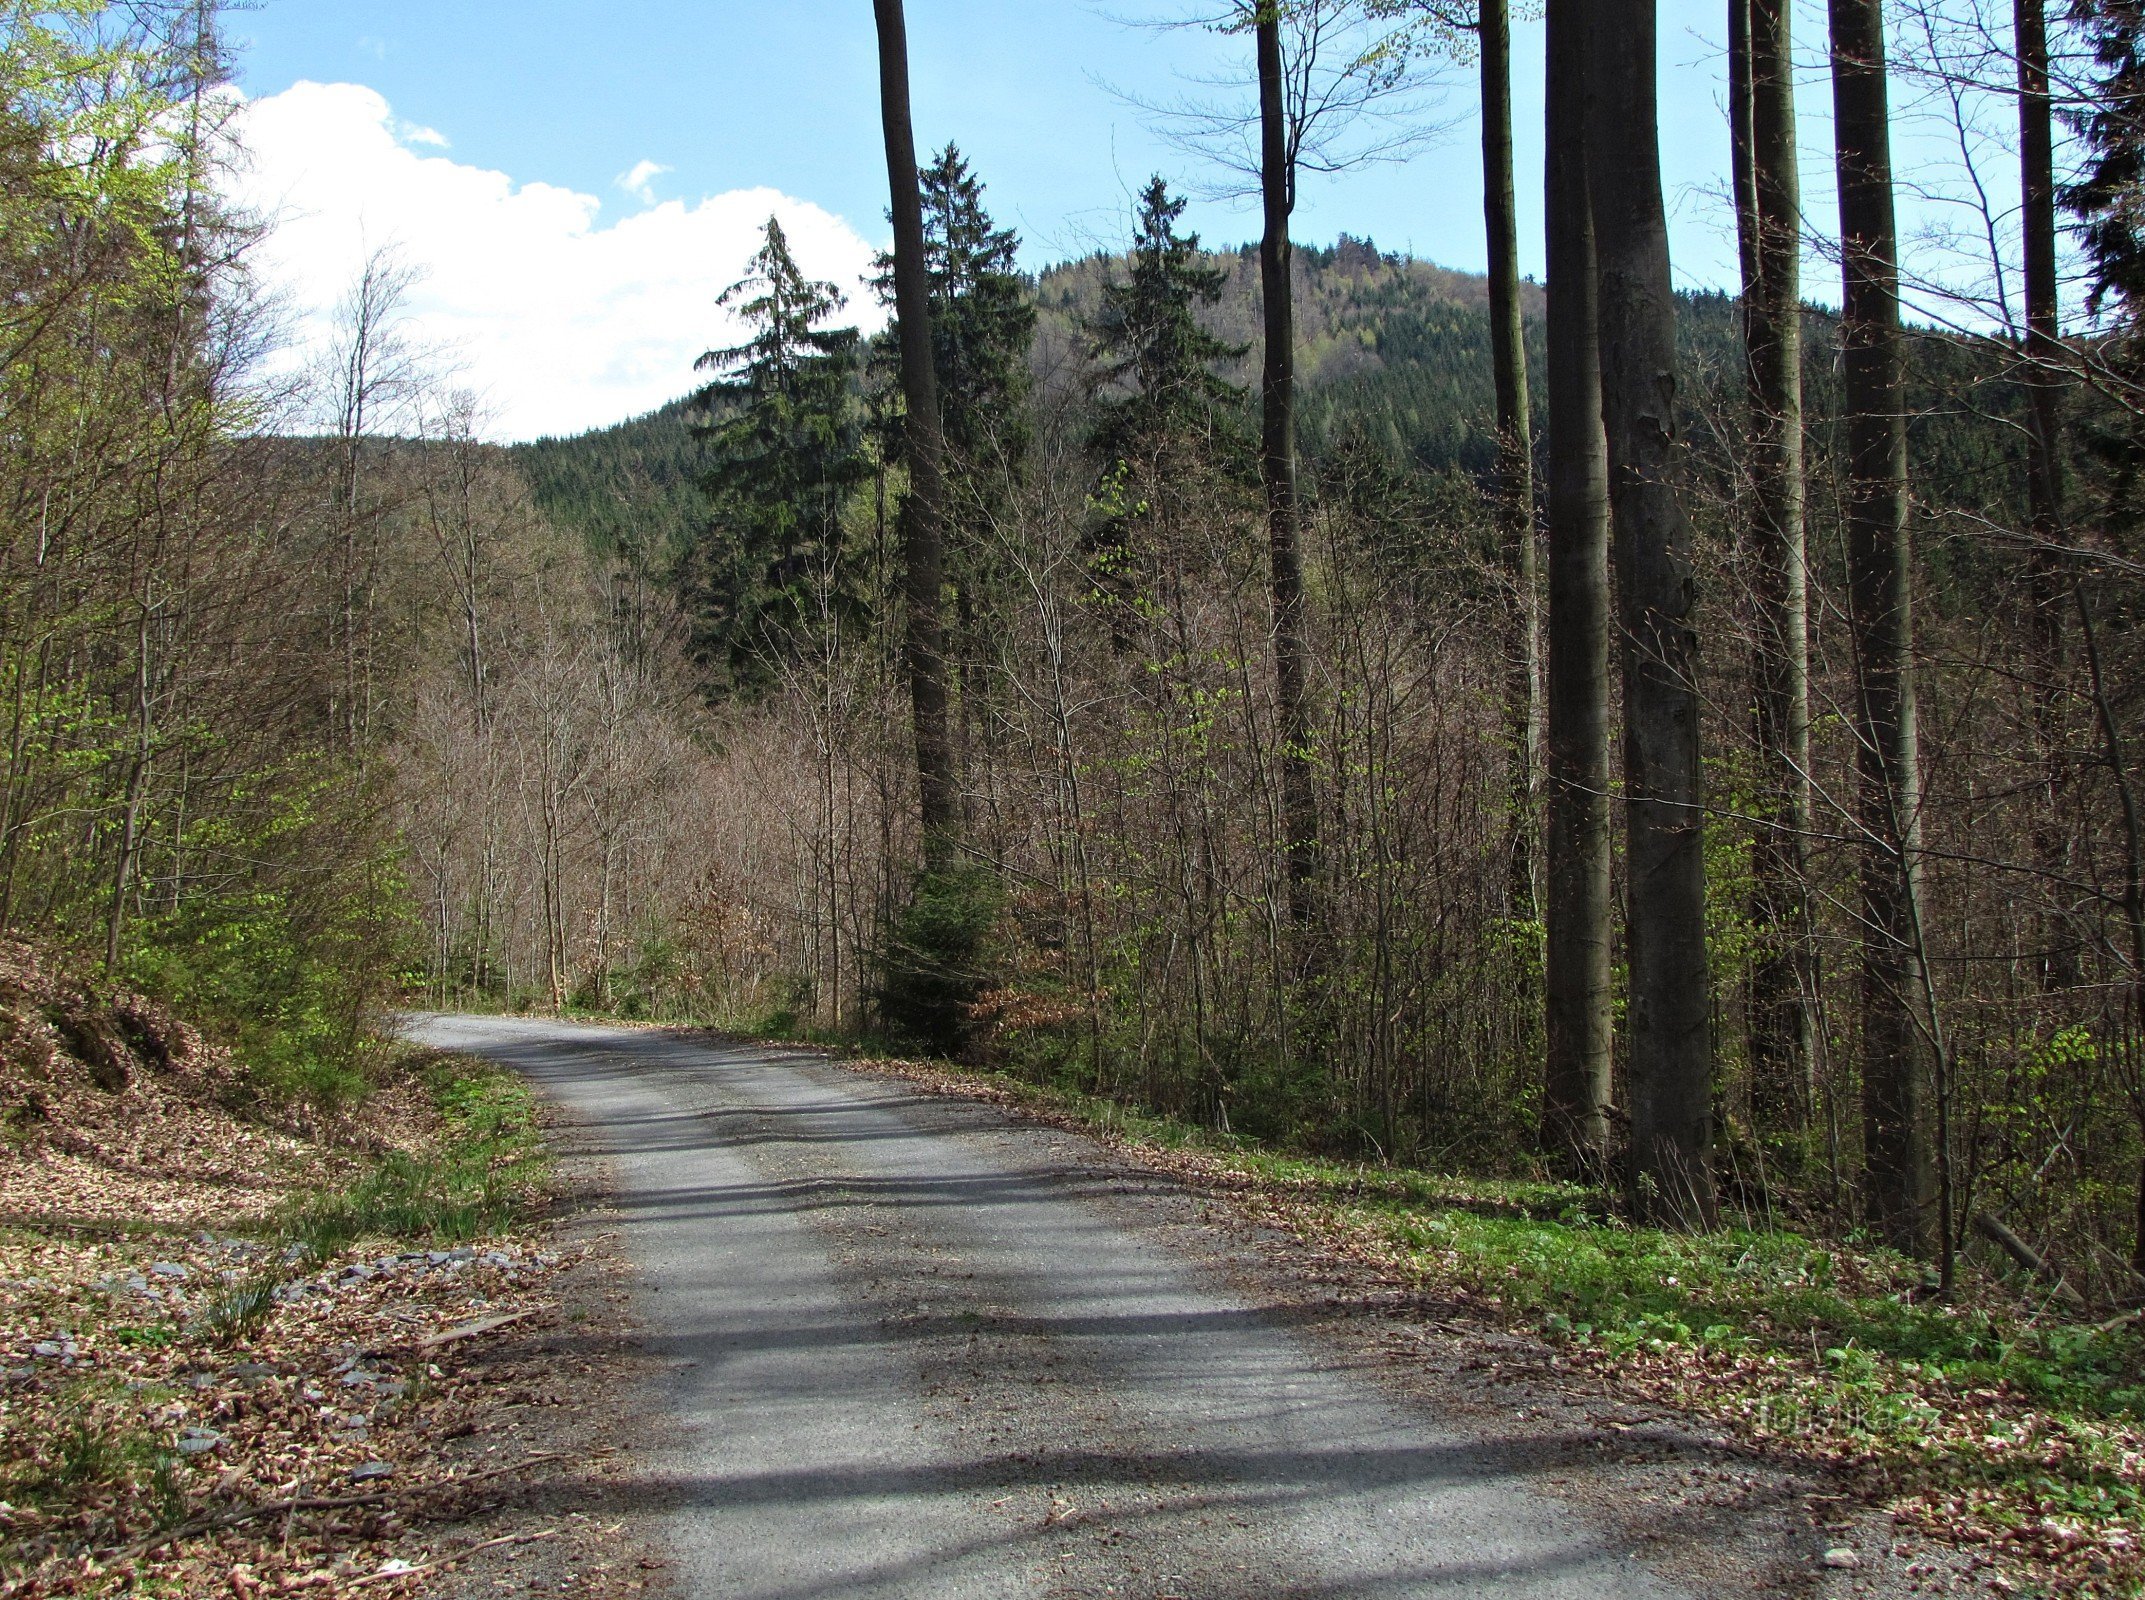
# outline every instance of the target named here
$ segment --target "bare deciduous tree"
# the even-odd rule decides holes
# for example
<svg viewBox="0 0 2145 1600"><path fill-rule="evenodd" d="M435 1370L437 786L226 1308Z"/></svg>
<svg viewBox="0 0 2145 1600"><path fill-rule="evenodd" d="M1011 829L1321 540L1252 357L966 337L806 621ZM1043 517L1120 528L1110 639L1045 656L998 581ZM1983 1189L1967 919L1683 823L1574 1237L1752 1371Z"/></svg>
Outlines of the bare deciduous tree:
<svg viewBox="0 0 2145 1600"><path fill-rule="evenodd" d="M1587 17L1585 145L1596 244L1602 388L1622 637L1626 812L1629 1057L1632 1181L1640 1212L1683 1225L1711 1225L1717 1209L1711 1165L1713 1068L1709 964L1707 954L1693 532L1677 488L1676 317L1659 162L1653 0L1596 0Z"/></svg>
<svg viewBox="0 0 2145 1600"><path fill-rule="evenodd" d="M901 331L910 492L903 509L904 593L908 616L908 672L913 710L920 816L927 859L944 856L960 823L953 752L948 729L948 698L941 614L945 509L944 460L932 342L930 295L910 104L906 28L901 0L873 0L878 32L882 121L893 218L895 303Z"/></svg>
<svg viewBox="0 0 2145 1600"><path fill-rule="evenodd" d="M1584 118L1585 30L1580 0L1548 0L1546 189L1549 284L1547 372L1549 437L1547 518L1549 543L1546 726L1545 1144L1566 1171L1605 1173L1611 1084L1612 932L1609 695L1610 590L1608 468L1603 422L1594 226L1588 189Z"/></svg>

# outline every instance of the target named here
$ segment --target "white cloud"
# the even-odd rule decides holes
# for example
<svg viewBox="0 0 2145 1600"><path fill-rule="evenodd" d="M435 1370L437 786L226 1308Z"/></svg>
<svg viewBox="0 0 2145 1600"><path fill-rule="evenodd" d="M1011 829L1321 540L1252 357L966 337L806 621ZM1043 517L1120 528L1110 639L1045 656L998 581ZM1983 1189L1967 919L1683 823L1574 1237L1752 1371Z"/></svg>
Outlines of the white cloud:
<svg viewBox="0 0 2145 1600"><path fill-rule="evenodd" d="M673 171L672 167L644 158L636 163L631 169L614 180L618 187L639 199L645 206L657 203L651 185L655 178Z"/></svg>
<svg viewBox="0 0 2145 1600"><path fill-rule="evenodd" d="M598 197L420 152L426 132L399 124L383 96L361 85L304 83L244 106L238 125L251 162L237 182L240 200L276 222L257 254L257 268L294 313L292 363L320 346L337 303L369 250L390 244L424 275L410 295L411 333L443 349L486 404L495 438L580 431L651 409L693 387L692 363L701 350L737 342L740 329L713 301L741 272L771 214L779 217L805 270L850 292L850 316L870 329L884 316L865 287L874 250L846 221L820 208L767 188L726 192L689 205L673 199L607 223ZM646 183L660 170L645 161L624 176Z"/></svg>

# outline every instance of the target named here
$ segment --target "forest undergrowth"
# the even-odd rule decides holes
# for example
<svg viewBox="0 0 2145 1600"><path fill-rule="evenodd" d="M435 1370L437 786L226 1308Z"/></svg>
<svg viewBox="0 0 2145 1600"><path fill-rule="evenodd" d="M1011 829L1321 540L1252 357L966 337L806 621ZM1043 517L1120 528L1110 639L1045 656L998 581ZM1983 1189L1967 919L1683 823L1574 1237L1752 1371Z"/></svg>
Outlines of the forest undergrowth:
<svg viewBox="0 0 2145 1600"><path fill-rule="evenodd" d="M464 1525L543 1461L484 1437L503 1403L491 1348L505 1329L555 1312L561 1276L579 1257L548 1238L543 1219L553 1182L532 1095L512 1074L468 1059L383 1045L360 1090L328 1104L264 1090L232 1055L139 994L93 992L12 946L0 976L0 1106L0 1439L0 1596L236 1594L411 1588L483 1547Z"/></svg>

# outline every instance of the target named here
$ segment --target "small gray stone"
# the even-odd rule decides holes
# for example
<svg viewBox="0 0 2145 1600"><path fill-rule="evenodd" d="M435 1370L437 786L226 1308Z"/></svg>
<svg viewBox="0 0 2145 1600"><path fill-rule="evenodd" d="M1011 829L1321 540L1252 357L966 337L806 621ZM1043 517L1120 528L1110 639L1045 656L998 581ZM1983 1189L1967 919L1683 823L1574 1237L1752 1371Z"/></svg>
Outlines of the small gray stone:
<svg viewBox="0 0 2145 1600"><path fill-rule="evenodd" d="M1819 1566L1830 1569L1851 1570L1860 1567L1859 1555L1851 1548L1841 1546L1831 1548L1825 1551L1819 1560Z"/></svg>
<svg viewBox="0 0 2145 1600"><path fill-rule="evenodd" d="M189 1275L189 1269L183 1264L175 1262L165 1261L153 1264L150 1270L158 1276L173 1279L186 1279Z"/></svg>
<svg viewBox="0 0 2145 1600"><path fill-rule="evenodd" d="M391 1464L380 1461L372 1461L352 1469L348 1475L350 1482L364 1482L387 1478L392 1475L394 1469Z"/></svg>
<svg viewBox="0 0 2145 1600"><path fill-rule="evenodd" d="M212 1430L198 1427L189 1427L182 1431L176 1443L176 1447L180 1454L187 1456L199 1455L214 1450L222 1441L222 1436Z"/></svg>

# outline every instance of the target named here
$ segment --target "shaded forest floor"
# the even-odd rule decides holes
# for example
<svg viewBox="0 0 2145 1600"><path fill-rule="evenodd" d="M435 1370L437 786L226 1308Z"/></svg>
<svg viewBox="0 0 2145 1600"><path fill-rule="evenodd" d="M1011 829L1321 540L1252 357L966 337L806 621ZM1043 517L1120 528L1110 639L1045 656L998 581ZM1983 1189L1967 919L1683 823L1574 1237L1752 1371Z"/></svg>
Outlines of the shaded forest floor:
<svg viewBox="0 0 2145 1600"><path fill-rule="evenodd" d="M623 1595L644 1589L657 1563L545 1488L553 1478L584 1484L610 1471L602 1393L615 1359L616 1268L601 1238L579 1230L546 1155L538 1108L517 1079L476 1062L405 1051L376 1069L370 1093L340 1110L260 1104L239 1063L139 996L92 994L12 945L0 952L0 1597L445 1592L479 1580L488 1594L527 1585Z"/></svg>
<svg viewBox="0 0 2145 1600"><path fill-rule="evenodd" d="M851 1062L943 1095L980 1099L1109 1141L1131 1160L1168 1175L1281 1245L1290 1263L1377 1316L1424 1323L1441 1339L1473 1332L1489 1360L1553 1385L1657 1408L1713 1429L1735 1448L1824 1485L1810 1500L1812 1524L1842 1541L1826 1557L1842 1573L1878 1565L1912 1591L2098 1596L2145 1594L2145 1377L2135 1320L2077 1327L2001 1280L1969 1271L1950 1300L1932 1298L1917 1264L1780 1231L1730 1230L1697 1239L1627 1227L1604 1215L1597 1196L1569 1185L1452 1178L1286 1156L1007 1075L870 1056Z"/></svg>

